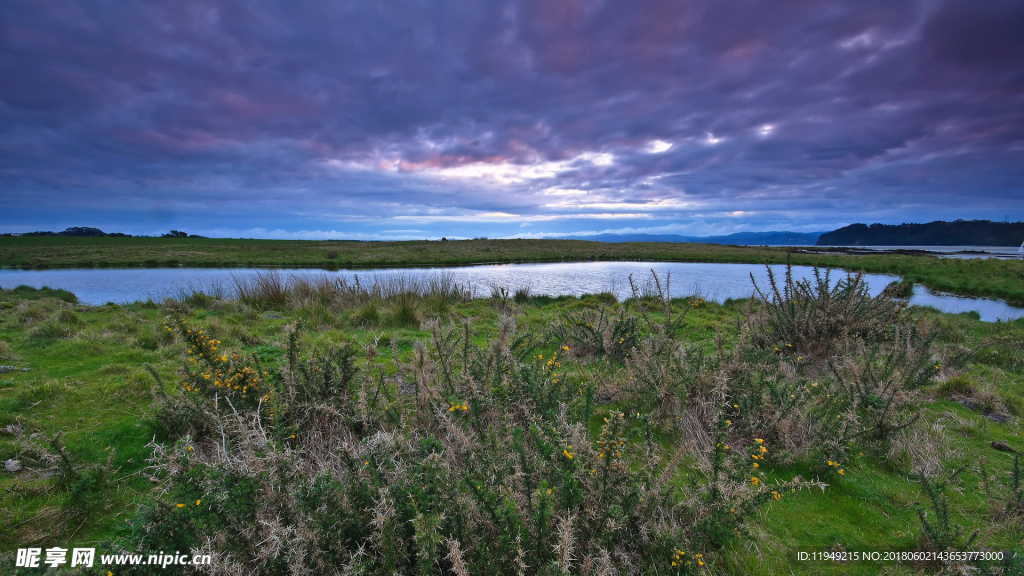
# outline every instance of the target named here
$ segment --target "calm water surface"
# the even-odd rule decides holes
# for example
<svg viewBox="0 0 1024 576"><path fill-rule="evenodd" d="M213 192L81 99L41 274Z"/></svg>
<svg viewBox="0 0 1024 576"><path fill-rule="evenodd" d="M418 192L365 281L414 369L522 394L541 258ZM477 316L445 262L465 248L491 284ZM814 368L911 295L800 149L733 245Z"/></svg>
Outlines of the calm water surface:
<svg viewBox="0 0 1024 576"><path fill-rule="evenodd" d="M845 248L853 248L859 250L887 251L892 250L918 250L928 252L935 252L939 257L964 259L983 258L1021 259L1018 247L987 246L845 246Z"/></svg>
<svg viewBox="0 0 1024 576"><path fill-rule="evenodd" d="M702 263L592 262L588 263L563 263L488 265L445 269L427 268L376 269L329 271L301 269L278 269L282 275L331 275L353 281L357 275L362 284L371 284L377 279L398 275L410 278L426 278L443 273L452 277L456 282L470 286L478 297L489 296L492 285L512 288L529 287L532 293L555 296L610 292L623 299L631 295L629 280L630 274L641 285L648 281L652 269L663 279L671 277L671 295L675 297L695 295L718 302L731 298L747 298L753 293L751 274L763 289L768 283L766 268L761 265ZM11 288L22 284L37 287L63 288L76 294L86 304L121 303L150 299L157 300L195 289L230 295L233 278L256 274L257 269L158 268L139 269L0 270L0 287ZM910 303L955 313L977 311L985 321L1007 320L1024 317L1024 308L1011 307L1002 301L935 294L918 285ZM870 274L865 276L872 294L879 294L886 285L899 278L892 275ZM812 277L812 267L793 266L794 277ZM782 265L772 267L781 281L785 269ZM832 273L833 280L845 277L845 273L838 271Z"/></svg>

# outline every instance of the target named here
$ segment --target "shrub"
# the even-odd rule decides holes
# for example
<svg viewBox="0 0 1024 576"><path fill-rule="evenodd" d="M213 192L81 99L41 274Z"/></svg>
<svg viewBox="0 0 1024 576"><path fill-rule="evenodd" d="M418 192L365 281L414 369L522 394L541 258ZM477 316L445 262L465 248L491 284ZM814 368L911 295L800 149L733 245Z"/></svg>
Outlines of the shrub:
<svg viewBox="0 0 1024 576"><path fill-rule="evenodd" d="M766 504L811 484L798 482L767 488L757 467L769 450L764 439L744 438L730 449L721 442L702 456L715 464L685 493L672 484L682 452L664 454L651 428L652 415L606 411L596 440L588 432L594 400L569 382L562 356L536 353L534 336L507 314L499 320L497 337L482 347L474 345L470 325L427 323L431 340L415 343L412 363L394 367L414 375L414 390L403 392L384 377L389 371L371 344L358 364L352 346L306 349L295 326L278 366L220 349L221 343L185 320L170 319L188 348L182 374L184 398L210 417L210 432L155 446L154 460L166 493L144 505L130 523L122 549L194 549L214 555L213 572L239 571L266 574L311 572L511 574L515 573L696 572ZM652 344L651 359L677 350L670 339ZM232 381L248 367L254 370L248 387ZM717 433L724 440L729 424L720 412ZM193 425L174 425L181 434Z"/></svg>
<svg viewBox="0 0 1024 576"><path fill-rule="evenodd" d="M924 476L918 479L930 501L931 506L930 515L923 505L919 505L916 510L921 524L926 547L938 551L968 549L977 538L978 532L976 531L965 537L963 533L963 528L954 522L950 510L948 498L944 492L949 480L938 480L928 476ZM950 475L950 480L958 474L960 469Z"/></svg>
<svg viewBox="0 0 1024 576"><path fill-rule="evenodd" d="M827 364L838 383L851 425L844 433L844 439L887 440L892 433L909 426L919 418L915 400L917 392L937 374L941 365L935 362L932 351L934 335L927 332L924 323L909 328L899 327L887 341L870 343L856 338L848 342L846 354L828 359Z"/></svg>
<svg viewBox="0 0 1024 576"><path fill-rule="evenodd" d="M768 266L769 288L763 291L750 275L761 303L753 322L752 338L762 347L774 346L784 351L809 355L828 356L840 341L852 337L871 342L883 340L899 321L904 305L885 292L876 297L870 295L862 273L848 276L832 284L829 269L822 273L818 268L814 268L814 279L793 280L791 265L787 264L784 282L780 288L772 269Z"/></svg>
<svg viewBox="0 0 1024 576"><path fill-rule="evenodd" d="M588 309L566 311L559 317L559 322L552 330L550 337L574 356L584 358L608 355L620 362L625 362L641 340L642 327L639 319L622 309L615 317L610 314L609 309L602 305L598 310Z"/></svg>

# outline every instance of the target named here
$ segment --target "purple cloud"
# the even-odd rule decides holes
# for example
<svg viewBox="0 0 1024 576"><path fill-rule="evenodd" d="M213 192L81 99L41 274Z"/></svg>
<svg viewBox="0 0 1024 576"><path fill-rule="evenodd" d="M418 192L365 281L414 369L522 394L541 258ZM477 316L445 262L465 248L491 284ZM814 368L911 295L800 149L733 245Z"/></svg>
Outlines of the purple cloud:
<svg viewBox="0 0 1024 576"><path fill-rule="evenodd" d="M1024 5L1010 0L893 3L869 0L852 5L806 0L781 3L551 0L487 3L454 0L430 3L196 1L171 4L11 0L0 7L0 222L12 231L90 224L137 233L161 231L170 223L199 233L408 237L550 234L608 230L705 233L774 229L822 230L856 221L902 222L938 219L1024 217Z"/></svg>

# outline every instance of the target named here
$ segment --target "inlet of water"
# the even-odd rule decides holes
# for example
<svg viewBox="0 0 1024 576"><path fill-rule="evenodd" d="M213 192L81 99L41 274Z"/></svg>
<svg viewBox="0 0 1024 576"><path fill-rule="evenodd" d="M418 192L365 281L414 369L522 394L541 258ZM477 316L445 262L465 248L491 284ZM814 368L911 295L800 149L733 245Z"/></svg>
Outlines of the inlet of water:
<svg viewBox="0 0 1024 576"><path fill-rule="evenodd" d="M642 283L648 280L652 268L662 279L671 277L671 296L676 297L696 295L710 301L722 302L731 298L748 298L753 292L751 274L762 288L769 283L764 265L707 263L625 262L561 263L490 265L451 268L443 271L457 282L472 287L478 297L489 296L492 285L514 289L528 286L531 293L555 296L608 292L615 294L621 300L630 296L629 276ZM121 303L152 299L157 301L196 289L230 295L233 277L257 274L256 269L152 268L148 269L92 269L0 270L0 287L11 288L20 285L66 289L76 294L80 301L88 304ZM984 321L1008 320L1024 317L1024 308L1011 307L1004 301L936 294L918 285L910 302L914 305L928 306L950 313L977 312ZM357 274L363 284L372 284L375 278L397 275L415 279L440 274L438 268L392 268L359 270L323 271L303 269L279 269L282 275L326 274L353 280ZM879 293L897 276L880 274L866 274L865 279L873 296ZM793 266L793 273L796 278L810 277L814 272L811 267ZM785 266L773 266L774 271L781 281ZM833 271L832 280L846 276L840 271Z"/></svg>

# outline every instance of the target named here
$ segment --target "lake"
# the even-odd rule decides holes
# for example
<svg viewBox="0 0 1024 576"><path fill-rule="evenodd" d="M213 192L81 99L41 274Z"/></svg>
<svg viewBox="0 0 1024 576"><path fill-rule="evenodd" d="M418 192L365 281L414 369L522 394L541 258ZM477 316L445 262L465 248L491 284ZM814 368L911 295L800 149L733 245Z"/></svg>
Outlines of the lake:
<svg viewBox="0 0 1024 576"><path fill-rule="evenodd" d="M722 302L731 298L748 298L753 292L751 273L762 289L769 284L764 265L704 263L619 262L560 263L487 265L443 269L443 273L451 276L456 282L470 286L478 297L489 296L492 285L513 289L529 287L531 293L551 296L611 292L621 300L631 296L629 275L641 284L648 281L652 269L663 279L671 277L671 296L676 297L696 295L710 301ZM123 303L152 299L157 301L195 289L231 295L232 276L254 275L260 269L160 268L134 269L56 269L34 270L0 269L0 287L9 288L21 285L67 289L86 304ZM917 285L910 304L929 306L945 312L978 312L984 321L1008 320L1024 317L1024 308L1011 307L1003 301L937 294ZM439 268L394 268L330 271L302 269L277 269L284 276L322 274L354 280L357 275L364 286L386 276L427 277L442 273ZM865 277L872 295L876 295L898 276L868 273ZM813 268L794 265L794 276L798 278L811 277ZM779 265L772 268L781 282L786 267ZM833 280L845 277L845 272L833 271Z"/></svg>

